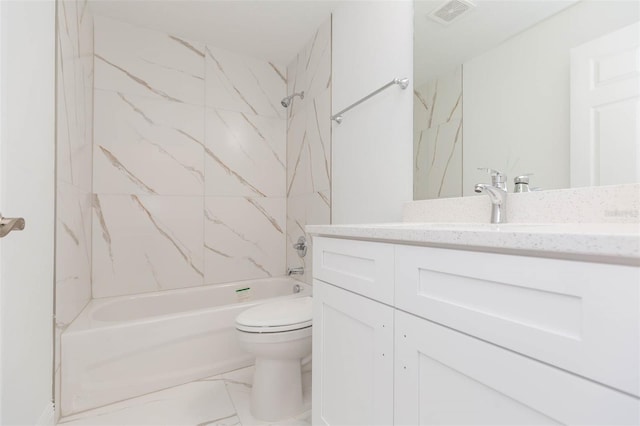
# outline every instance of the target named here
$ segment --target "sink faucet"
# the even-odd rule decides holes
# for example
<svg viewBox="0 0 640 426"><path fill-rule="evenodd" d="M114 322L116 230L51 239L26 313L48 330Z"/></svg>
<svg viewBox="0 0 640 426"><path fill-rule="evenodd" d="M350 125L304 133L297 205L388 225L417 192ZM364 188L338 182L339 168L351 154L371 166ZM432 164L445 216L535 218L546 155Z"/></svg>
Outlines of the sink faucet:
<svg viewBox="0 0 640 426"><path fill-rule="evenodd" d="M488 172L491 176L491 185L480 183L475 185L475 193L486 193L489 197L492 204L491 219L491 223L505 223L507 219L506 214L507 190L506 183L507 177L502 173L494 169L482 168L478 169Z"/></svg>

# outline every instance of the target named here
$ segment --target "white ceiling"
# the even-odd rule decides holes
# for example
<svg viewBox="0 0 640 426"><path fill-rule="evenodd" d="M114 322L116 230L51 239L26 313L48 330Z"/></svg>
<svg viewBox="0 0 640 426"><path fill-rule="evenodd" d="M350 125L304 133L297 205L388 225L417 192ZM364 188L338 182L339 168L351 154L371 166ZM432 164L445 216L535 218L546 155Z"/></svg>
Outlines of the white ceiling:
<svg viewBox="0 0 640 426"><path fill-rule="evenodd" d="M440 24L427 17L430 12L444 4L448 0L415 0L414 55L414 84L418 86L433 78L449 71L456 66L484 52L548 17L555 14L577 2L579 0L474 0L475 8L461 15L459 19L446 26Z"/></svg>
<svg viewBox="0 0 640 426"><path fill-rule="evenodd" d="M279 63L285 66L313 35L318 28L341 2L362 0L88 0L93 14L109 17L144 27L161 31L192 40L206 42L214 46ZM415 0L414 66L416 85L441 74L496 45L547 17L552 15L579 0L473 0L477 7L449 25L444 27L425 16L448 0Z"/></svg>
<svg viewBox="0 0 640 426"><path fill-rule="evenodd" d="M318 27L327 19L340 0L325 0L321 1L307 0L89 0L90 8L93 14L112 18L133 24L169 33L180 37L204 42L233 51L283 64L285 66L313 35Z"/></svg>

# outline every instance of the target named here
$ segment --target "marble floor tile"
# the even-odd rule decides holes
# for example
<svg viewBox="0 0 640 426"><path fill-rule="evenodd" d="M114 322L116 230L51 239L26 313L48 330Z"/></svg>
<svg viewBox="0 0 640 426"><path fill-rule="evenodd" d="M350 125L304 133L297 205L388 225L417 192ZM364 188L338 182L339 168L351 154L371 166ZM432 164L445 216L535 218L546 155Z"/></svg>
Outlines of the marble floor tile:
<svg viewBox="0 0 640 426"><path fill-rule="evenodd" d="M232 403L227 392L223 381L198 381L152 393L74 415L62 418L58 424L79 426L108 425L213 425L238 425L239 423Z"/></svg>
<svg viewBox="0 0 640 426"><path fill-rule="evenodd" d="M68 426L96 426L100 425L127 426L150 425L229 426L275 425L290 426L311 426L311 369L303 369L303 383L304 401L306 410L298 416L278 422L263 422L256 419L251 415L249 406L254 367L252 366L178 386L62 418L57 424Z"/></svg>
<svg viewBox="0 0 640 426"><path fill-rule="evenodd" d="M255 419L251 413L250 408L250 400L252 377L253 379L254 366L245 368L221 375L225 382L227 389L235 407L237 415L240 420L242 426L284 425L288 426L305 425L311 425L311 371L303 372L303 399L305 406L305 411L297 416L277 422L265 422Z"/></svg>

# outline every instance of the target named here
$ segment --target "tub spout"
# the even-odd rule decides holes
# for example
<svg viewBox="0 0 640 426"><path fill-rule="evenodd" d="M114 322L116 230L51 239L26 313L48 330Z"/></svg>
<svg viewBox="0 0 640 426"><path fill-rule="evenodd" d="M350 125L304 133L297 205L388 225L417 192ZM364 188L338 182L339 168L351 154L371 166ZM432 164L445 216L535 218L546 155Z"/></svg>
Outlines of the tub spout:
<svg viewBox="0 0 640 426"><path fill-rule="evenodd" d="M288 276L295 275L303 275L304 273L304 267L297 267L293 268L287 268L287 274Z"/></svg>

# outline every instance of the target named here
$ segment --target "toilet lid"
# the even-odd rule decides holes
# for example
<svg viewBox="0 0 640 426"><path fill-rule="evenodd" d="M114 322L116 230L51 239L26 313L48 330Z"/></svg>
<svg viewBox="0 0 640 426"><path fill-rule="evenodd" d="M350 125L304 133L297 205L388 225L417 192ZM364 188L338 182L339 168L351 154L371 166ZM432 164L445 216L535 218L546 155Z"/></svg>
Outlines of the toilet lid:
<svg viewBox="0 0 640 426"><path fill-rule="evenodd" d="M311 326L312 322L312 298L307 296L289 299L281 301L264 303L244 311L236 318L236 325L239 330L251 332L278 332L295 330Z"/></svg>

